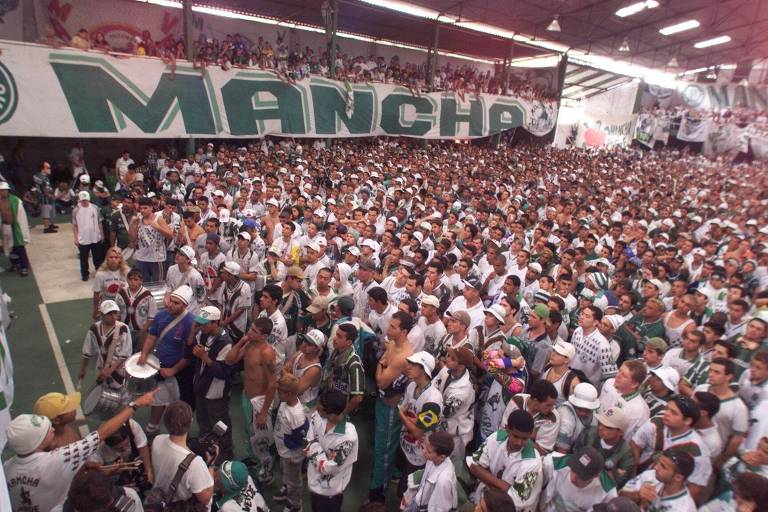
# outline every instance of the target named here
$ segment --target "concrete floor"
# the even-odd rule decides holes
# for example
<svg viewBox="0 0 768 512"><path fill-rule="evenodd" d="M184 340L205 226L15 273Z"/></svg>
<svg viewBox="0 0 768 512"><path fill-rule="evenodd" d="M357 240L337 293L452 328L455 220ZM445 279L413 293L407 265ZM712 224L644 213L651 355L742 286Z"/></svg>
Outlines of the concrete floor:
<svg viewBox="0 0 768 512"><path fill-rule="evenodd" d="M71 225L58 220L60 228L57 234L43 234L41 226L32 227L32 243L27 246L32 268L30 276L25 278L10 272L0 273L0 283L4 292L12 298L11 308L17 315L8 332L13 361L16 392L12 409L12 415L31 412L35 401L43 394L54 391L64 392L77 384L71 381L79 370L83 337L90 323L92 279L85 283L80 280L78 259L72 236ZM373 423L370 408L356 414L352 419L358 430L360 443L359 454L350 485L345 495L344 512L356 512L367 496L369 480L374 459L373 444ZM232 390L231 409L235 457L245 457L245 439L240 401L241 387ZM273 511L281 511L283 505L272 502L271 497L280 487L280 477L262 492ZM83 395L93 386L94 371L92 366L82 386ZM99 423L90 419L81 419L82 431L93 428ZM398 510L393 484L390 488L390 510ZM148 414L143 409L136 417L145 425ZM0 256L0 266L9 267L6 259ZM309 511L308 494L305 498L305 510ZM4 460L10 455L7 450L3 455Z"/></svg>

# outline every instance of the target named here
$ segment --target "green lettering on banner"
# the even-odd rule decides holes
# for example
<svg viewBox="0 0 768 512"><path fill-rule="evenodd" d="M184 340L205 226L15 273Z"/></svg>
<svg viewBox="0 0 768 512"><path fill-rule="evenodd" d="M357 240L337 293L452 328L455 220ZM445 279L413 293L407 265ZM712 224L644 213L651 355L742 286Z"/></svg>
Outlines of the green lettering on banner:
<svg viewBox="0 0 768 512"><path fill-rule="evenodd" d="M747 94L746 87L741 85L739 85L734 88L733 92L733 96L731 100L731 106L736 107L748 108L750 107Z"/></svg>
<svg viewBox="0 0 768 512"><path fill-rule="evenodd" d="M768 95L765 93L768 92L768 88L764 87L760 87L750 86L748 89L748 94L751 108L754 110L759 111L768 109Z"/></svg>
<svg viewBox="0 0 768 512"><path fill-rule="evenodd" d="M170 73L164 73L151 97L142 96L141 101L102 67L72 63L51 62L51 65L57 77L79 131L85 133L119 133L112 107L129 118L145 133L155 133L172 110L171 115L175 115L175 105L177 104L182 116L186 132L190 134L216 134L213 118L206 89L199 76L178 74L172 79ZM127 83L128 88L137 89L133 83Z"/></svg>
<svg viewBox="0 0 768 512"><path fill-rule="evenodd" d="M380 124L381 128L391 135L422 136L429 132L434 123L426 120L418 120L411 122L407 125L401 115L401 108L411 104L415 109L418 117L422 115L430 115L434 114L434 104L424 97L419 97L409 96L402 94L389 94L382 102L382 111Z"/></svg>
<svg viewBox="0 0 768 512"><path fill-rule="evenodd" d="M375 98L373 92L356 90L352 90L352 101L351 116L347 112L348 106L344 91L330 84L326 85L313 83L310 87L314 112L315 133L321 135L337 135L337 120L340 120L351 134L362 135L371 133L373 124L374 102Z"/></svg>
<svg viewBox="0 0 768 512"><path fill-rule="evenodd" d="M500 103L495 103L489 107L489 134L495 134L510 129L518 127L523 125L525 121L525 113L520 105L516 104Z"/></svg>
<svg viewBox="0 0 768 512"><path fill-rule="evenodd" d="M726 85L719 86L709 85L707 88L708 95L710 103L710 108L714 109L725 108L730 106L728 86Z"/></svg>
<svg viewBox="0 0 768 512"><path fill-rule="evenodd" d="M237 78L231 80L220 89L228 121L231 134L236 136L264 134L264 128L260 129L257 123L261 121L272 120L279 120L281 126L278 133L296 135L304 135L307 128L304 121L304 110L301 94L298 89L289 84L274 80L252 80ZM258 97L259 93L267 93L276 98L276 102L263 106Z"/></svg>
<svg viewBox="0 0 768 512"><path fill-rule="evenodd" d="M458 111L459 103L454 98L442 98L440 110L440 136L445 137L452 137L456 136L458 123L469 123L469 136L483 136L483 107L481 102L476 100L469 101L470 105L470 109L469 113L462 113Z"/></svg>

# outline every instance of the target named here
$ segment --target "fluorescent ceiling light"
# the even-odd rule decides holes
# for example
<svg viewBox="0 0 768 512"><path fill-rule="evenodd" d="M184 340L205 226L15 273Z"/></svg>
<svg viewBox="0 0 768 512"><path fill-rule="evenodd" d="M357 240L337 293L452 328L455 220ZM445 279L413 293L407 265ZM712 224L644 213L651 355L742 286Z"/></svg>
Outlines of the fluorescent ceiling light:
<svg viewBox="0 0 768 512"><path fill-rule="evenodd" d="M193 6L191 11L234 19L239 19L259 23L273 25L277 25L279 21L273 19L230 11L224 9L201 6Z"/></svg>
<svg viewBox="0 0 768 512"><path fill-rule="evenodd" d="M450 23L457 21L445 16L435 10L425 8L412 4L395 0L359 0L362 2L375 6L397 11L406 14L428 19L436 20L440 17L440 21Z"/></svg>
<svg viewBox="0 0 768 512"><path fill-rule="evenodd" d="M723 35L715 38L703 41L698 42L694 44L694 47L699 49L722 44L726 43L731 41L731 37L727 35Z"/></svg>
<svg viewBox="0 0 768 512"><path fill-rule="evenodd" d="M558 15L555 15L552 20L551 22L546 29L548 31L556 32L560 32L561 28L558 19Z"/></svg>
<svg viewBox="0 0 768 512"><path fill-rule="evenodd" d="M659 2L655 0L644 0L646 1L641 1L622 8L616 11L615 14L620 17L627 17L638 13L646 9L651 9L655 8L659 6Z"/></svg>
<svg viewBox="0 0 768 512"><path fill-rule="evenodd" d="M181 2L172 0L142 0L146 3L165 7L178 8L182 8L183 6Z"/></svg>
<svg viewBox="0 0 768 512"><path fill-rule="evenodd" d="M665 27L658 31L663 35L669 35L677 33L699 27L700 25L699 20L692 19L673 25Z"/></svg>

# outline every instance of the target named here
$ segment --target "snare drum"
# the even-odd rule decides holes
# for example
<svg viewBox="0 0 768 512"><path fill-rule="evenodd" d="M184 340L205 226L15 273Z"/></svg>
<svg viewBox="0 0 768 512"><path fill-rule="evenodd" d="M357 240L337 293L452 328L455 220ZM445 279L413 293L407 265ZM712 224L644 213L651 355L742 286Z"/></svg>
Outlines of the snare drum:
<svg viewBox="0 0 768 512"><path fill-rule="evenodd" d="M160 363L157 357L150 354L147 358L147 363L143 365L139 365L138 361L141 353L136 353L129 357L125 363L126 381L125 388L127 393L133 396L142 395L155 389L157 385Z"/></svg>
<svg viewBox="0 0 768 512"><path fill-rule="evenodd" d="M97 415L102 419L110 419L128 400L123 389L115 389L103 384L96 384L88 393L86 398L82 406L83 413L87 416Z"/></svg>

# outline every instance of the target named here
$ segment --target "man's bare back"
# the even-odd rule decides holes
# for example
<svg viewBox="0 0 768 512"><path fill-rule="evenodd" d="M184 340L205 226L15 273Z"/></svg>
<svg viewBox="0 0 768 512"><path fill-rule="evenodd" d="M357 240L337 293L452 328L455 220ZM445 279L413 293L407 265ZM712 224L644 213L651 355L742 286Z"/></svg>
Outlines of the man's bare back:
<svg viewBox="0 0 768 512"><path fill-rule="evenodd" d="M249 398L265 395L269 387L271 379L276 379L275 373L276 363L276 353L272 346L265 342L255 343L252 342L246 349L244 360L243 385L245 394Z"/></svg>

